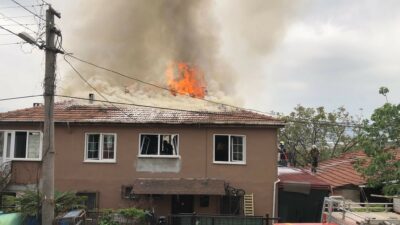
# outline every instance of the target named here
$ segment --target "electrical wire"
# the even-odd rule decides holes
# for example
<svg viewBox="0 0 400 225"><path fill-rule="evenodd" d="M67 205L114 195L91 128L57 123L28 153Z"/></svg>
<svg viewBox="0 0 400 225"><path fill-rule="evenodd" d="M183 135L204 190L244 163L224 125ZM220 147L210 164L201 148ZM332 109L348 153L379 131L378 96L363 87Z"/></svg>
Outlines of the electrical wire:
<svg viewBox="0 0 400 225"><path fill-rule="evenodd" d="M29 98L40 97L44 95L42 94L38 94L36 95L19 96L17 97L4 98L0 99L0 101L7 101L12 100L25 99Z"/></svg>
<svg viewBox="0 0 400 225"><path fill-rule="evenodd" d="M24 9L29 12L36 17L44 21L45 21L45 19L33 12L26 7L21 4L15 0L10 0L13 2L18 5Z"/></svg>
<svg viewBox="0 0 400 225"><path fill-rule="evenodd" d="M8 9L19 8L22 6L2 6L4 7L0 7L0 9ZM23 7L29 8L30 7L42 6L45 4L39 4L37 5L24 5Z"/></svg>
<svg viewBox="0 0 400 225"><path fill-rule="evenodd" d="M2 29L14 35L19 37L18 34L17 34L14 32L0 25L0 29Z"/></svg>
<svg viewBox="0 0 400 225"><path fill-rule="evenodd" d="M24 44L27 42L16 42L14 43L0 43L0 46L16 45L19 44Z"/></svg>

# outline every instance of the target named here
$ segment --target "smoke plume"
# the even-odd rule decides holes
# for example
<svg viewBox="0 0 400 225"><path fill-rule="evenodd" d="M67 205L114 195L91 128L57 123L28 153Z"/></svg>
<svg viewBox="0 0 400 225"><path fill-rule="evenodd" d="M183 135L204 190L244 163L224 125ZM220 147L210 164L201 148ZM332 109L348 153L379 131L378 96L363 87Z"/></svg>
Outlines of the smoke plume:
<svg viewBox="0 0 400 225"><path fill-rule="evenodd" d="M283 37L288 16L294 7L285 1L233 1L189 0L136 0L124 1L86 0L80 2L79 10L75 7L66 13L69 24L66 28L64 46L78 56L102 66L110 68L130 76L166 87L165 69L169 63L179 61L195 65L203 71L207 85L207 99L231 104L240 105L247 89L249 93L255 92L251 85L258 86L257 81L263 74L257 73L258 59L270 51ZM145 85L78 62L70 58L70 60L88 81L111 100L158 106L195 109L210 108L212 104L182 96L173 96L169 92ZM68 70L68 75L63 78L60 90L61 94L84 97L92 90L80 80L72 70ZM245 76L247 82L238 85L238 81L242 81Z"/></svg>

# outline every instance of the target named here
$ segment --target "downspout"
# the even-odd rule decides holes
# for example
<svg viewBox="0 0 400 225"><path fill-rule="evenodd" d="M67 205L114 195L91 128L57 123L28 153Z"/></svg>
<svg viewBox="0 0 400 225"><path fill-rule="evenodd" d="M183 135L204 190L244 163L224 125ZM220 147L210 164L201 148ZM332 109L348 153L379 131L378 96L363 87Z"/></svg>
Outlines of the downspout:
<svg viewBox="0 0 400 225"><path fill-rule="evenodd" d="M277 187L276 189L278 182L279 184L280 180L279 178L274 182L273 195L273 208L272 217L275 218L276 218L276 203L277 189L276 191Z"/></svg>

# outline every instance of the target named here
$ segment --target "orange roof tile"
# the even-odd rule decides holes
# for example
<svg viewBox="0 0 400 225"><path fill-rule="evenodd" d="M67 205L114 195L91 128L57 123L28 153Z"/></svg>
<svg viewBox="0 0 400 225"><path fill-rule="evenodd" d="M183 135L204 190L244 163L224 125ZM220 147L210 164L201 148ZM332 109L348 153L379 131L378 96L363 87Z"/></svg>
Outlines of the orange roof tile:
<svg viewBox="0 0 400 225"><path fill-rule="evenodd" d="M117 106L119 107L90 104L80 104L75 101L66 101L56 103L54 109L54 114L55 122L69 122L92 123L121 123L144 124L203 124L240 125L263 126L281 126L285 125L282 121L270 116L258 113L242 110L222 112L196 111L189 111L169 109L165 109L136 106ZM0 122L43 122L44 106L35 107L0 113Z"/></svg>

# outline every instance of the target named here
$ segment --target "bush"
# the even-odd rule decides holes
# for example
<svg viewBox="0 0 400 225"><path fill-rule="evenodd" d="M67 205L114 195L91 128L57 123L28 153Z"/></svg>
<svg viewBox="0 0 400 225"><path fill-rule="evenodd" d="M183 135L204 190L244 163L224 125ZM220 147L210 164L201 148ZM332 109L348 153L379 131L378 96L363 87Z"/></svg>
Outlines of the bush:
<svg viewBox="0 0 400 225"><path fill-rule="evenodd" d="M145 219L146 213L145 214L144 210L135 208L127 208L125 209L120 209L119 212L122 216L127 217L125 218L136 219L142 221Z"/></svg>

